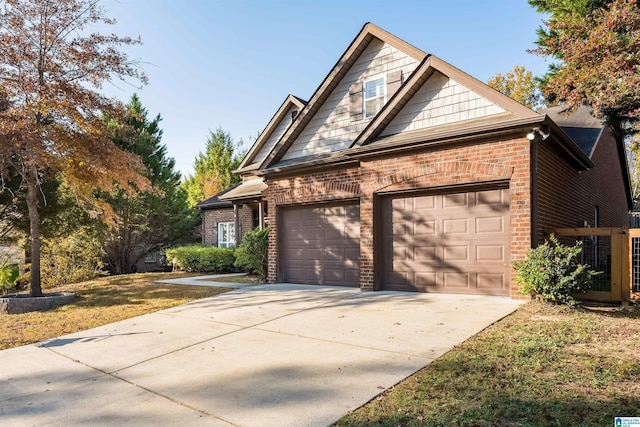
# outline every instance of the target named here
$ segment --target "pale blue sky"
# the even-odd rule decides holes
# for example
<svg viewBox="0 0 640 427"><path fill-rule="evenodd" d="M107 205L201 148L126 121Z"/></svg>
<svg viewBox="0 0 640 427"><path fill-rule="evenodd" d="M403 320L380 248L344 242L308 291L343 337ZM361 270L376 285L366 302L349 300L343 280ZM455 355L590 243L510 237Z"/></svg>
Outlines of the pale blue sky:
<svg viewBox="0 0 640 427"><path fill-rule="evenodd" d="M517 64L524 65L536 74L543 74L548 64L541 58L525 51L534 47L535 33L543 18L525 0L375 1L307 1L275 0L270 1L208 0L104 0L103 7L119 22L109 29L119 35L140 36L144 44L130 49L130 55L141 60L151 83L137 92L151 115L162 114L163 141L183 176L193 172L193 159L204 148L209 131L221 126L237 141L243 139L247 148L251 138L261 131L289 93L308 100L366 22L372 22L428 53L432 53L484 82L497 72L507 72ZM137 88L119 83L118 87L104 87L106 93L126 101Z"/></svg>

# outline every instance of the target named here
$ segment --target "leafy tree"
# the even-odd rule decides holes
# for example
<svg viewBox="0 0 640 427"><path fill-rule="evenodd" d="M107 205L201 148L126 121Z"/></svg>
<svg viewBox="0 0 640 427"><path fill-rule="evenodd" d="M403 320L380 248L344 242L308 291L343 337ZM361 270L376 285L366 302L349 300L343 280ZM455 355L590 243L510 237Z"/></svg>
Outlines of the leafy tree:
<svg viewBox="0 0 640 427"><path fill-rule="evenodd" d="M540 108L543 104L543 98L532 73L522 66L516 65L513 69L505 74L498 73L488 80L488 85L493 88L515 100L525 106L532 109Z"/></svg>
<svg viewBox="0 0 640 427"><path fill-rule="evenodd" d="M212 196L239 181L240 177L233 173L239 166L245 152L237 152L242 144L241 140L237 145L229 134L220 127L214 132L210 132L204 153L200 152L195 159L194 166L195 174L188 176L183 185L188 194L189 205L194 206L198 203Z"/></svg>
<svg viewBox="0 0 640 427"><path fill-rule="evenodd" d="M148 180L140 173L144 168L136 155L118 148L107 136L104 113L116 118L120 113L117 102L98 93L102 84L115 78L139 80L146 84L146 77L119 47L141 43L130 38L89 32L90 26L98 24L113 24L96 0L5 0L0 6L0 78L2 85L0 97L0 174L4 177L20 177L26 189L26 201L30 223L31 275L30 296L41 296L40 257L40 231L42 202L38 199L42 183L62 173L80 201L89 202L96 188L111 189L115 181L123 190L148 189Z"/></svg>
<svg viewBox="0 0 640 427"><path fill-rule="evenodd" d="M636 0L614 0L608 2L598 1L584 2L587 6L560 13L552 11L552 18L545 23L546 29L541 31L536 53L561 60L547 77L542 89L551 100L573 110L583 105L592 106L596 114L604 119L611 126L617 139L622 140L628 135L635 132L632 126L640 120L640 9Z"/></svg>
<svg viewBox="0 0 640 427"><path fill-rule="evenodd" d="M148 113L135 93L126 107L127 115L123 123L114 120L110 122L113 142L120 148L139 155L147 169L147 177L152 184L153 190L132 196L121 190L106 198L114 212L114 218L110 225L104 245L105 257L109 270L118 274L134 272L138 261L151 252L175 243L190 236L198 221L194 211L187 205L187 195L180 185L181 178L180 173L174 170L175 160L167 155L166 145L161 144L162 132L159 125L162 117L158 114L153 120L148 120Z"/></svg>

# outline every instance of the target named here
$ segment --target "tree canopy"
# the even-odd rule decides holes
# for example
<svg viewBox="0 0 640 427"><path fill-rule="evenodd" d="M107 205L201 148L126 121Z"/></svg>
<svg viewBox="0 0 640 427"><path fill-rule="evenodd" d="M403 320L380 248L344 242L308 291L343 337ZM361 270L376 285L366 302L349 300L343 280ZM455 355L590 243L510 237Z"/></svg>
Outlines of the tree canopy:
<svg viewBox="0 0 640 427"><path fill-rule="evenodd" d="M540 108L543 104L543 97L539 89L532 72L527 70L524 66L516 65L513 69L505 74L498 73L488 80L488 85L493 88L515 100L529 108L534 109Z"/></svg>
<svg viewBox="0 0 640 427"><path fill-rule="evenodd" d="M215 132L211 130L204 152L199 152L194 161L194 168L195 172L193 176L188 176L184 183L184 187L188 193L188 199L191 207L227 188L240 180L239 176L233 173L239 166L245 152L238 151L242 141L236 144L229 133L218 127Z"/></svg>
<svg viewBox="0 0 640 427"><path fill-rule="evenodd" d="M609 2L597 1L574 2L587 5L567 12L553 12L551 19L545 23L547 37L538 42L539 47L534 51L539 54L554 57L561 61L547 78L542 88L550 99L573 110L583 105L588 105L594 108L596 114L605 119L613 128L617 138L622 139L627 134L634 131L631 126L640 120L640 9L636 0L614 0Z"/></svg>
<svg viewBox="0 0 640 427"><path fill-rule="evenodd" d="M109 123L113 142L119 147L139 155L147 169L146 174L154 190L132 196L119 189L115 194L104 196L114 211L114 219L111 223L105 239L104 249L107 266L112 272L120 274L134 272L138 261L151 252L191 236L198 219L187 203L187 193L180 187L181 174L174 170L175 160L167 155L166 145L161 144L162 132L160 125L161 118L159 114L152 120L148 120L148 111L142 105L138 96L134 94L126 107L127 115L123 123L113 120Z"/></svg>
<svg viewBox="0 0 640 427"><path fill-rule="evenodd" d="M142 173L144 166L137 155L119 148L109 138L103 116L117 117L123 115L118 103L98 92L104 83L116 79L146 82L146 77L120 48L141 42L130 38L89 32L92 25L113 24L113 20L107 17L96 0L5 0L0 6L0 175L10 180L18 176L26 187L31 243L31 296L42 295L40 283L40 211L42 203L38 200L39 186L45 181L62 173L79 200L90 201L96 188L111 189L114 182L121 188L130 191L150 189L149 182Z"/></svg>

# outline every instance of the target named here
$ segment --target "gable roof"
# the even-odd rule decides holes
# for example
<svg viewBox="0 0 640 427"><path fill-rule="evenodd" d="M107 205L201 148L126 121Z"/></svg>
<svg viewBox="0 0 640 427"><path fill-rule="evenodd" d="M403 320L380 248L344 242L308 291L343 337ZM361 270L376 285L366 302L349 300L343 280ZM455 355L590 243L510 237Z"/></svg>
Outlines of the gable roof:
<svg viewBox="0 0 640 427"><path fill-rule="evenodd" d="M568 114L568 110L561 106L557 106L540 110L540 114L545 114L557 124L568 134L587 156L592 157L597 142L604 127L604 123L599 119L593 115L593 109L585 106L578 108L575 112Z"/></svg>
<svg viewBox="0 0 640 427"><path fill-rule="evenodd" d="M400 50L419 61L421 61L426 57L426 53L371 23L367 23L352 42L314 93L305 108L299 113L298 118L289 128L268 156L260 164L259 169L267 167L280 159L320 108L360 55L373 39L376 38Z"/></svg>
<svg viewBox="0 0 640 427"><path fill-rule="evenodd" d="M195 207L199 209L203 210L232 207L233 205L231 201L224 200L220 199L220 197L237 187L242 183L237 183L225 189L213 196L195 205Z"/></svg>
<svg viewBox="0 0 640 427"><path fill-rule="evenodd" d="M352 148L368 144L378 136L416 93L436 71L457 82L505 110L511 116L504 119L512 119L541 117L541 115L515 101L507 96L495 90L466 73L433 55L427 55L421 63L401 87L384 106L378 114L371 121L359 136L353 141Z"/></svg>
<svg viewBox="0 0 640 427"><path fill-rule="evenodd" d="M293 107L298 108L298 114L306 106L307 102L300 98L293 95L289 94L276 112L245 156L235 172L238 173L247 172L258 168L261 159L255 161L256 157L264 148L270 152L273 147L265 146L274 132L284 119L288 111ZM277 140L272 142L275 146Z"/></svg>

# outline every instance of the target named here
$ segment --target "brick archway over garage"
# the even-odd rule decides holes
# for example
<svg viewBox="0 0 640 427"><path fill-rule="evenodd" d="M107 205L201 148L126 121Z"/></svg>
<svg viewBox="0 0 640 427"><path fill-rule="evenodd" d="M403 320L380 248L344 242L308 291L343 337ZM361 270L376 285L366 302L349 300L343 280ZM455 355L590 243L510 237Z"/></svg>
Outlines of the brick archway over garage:
<svg viewBox="0 0 640 427"><path fill-rule="evenodd" d="M444 186L454 186L474 183L505 180L509 180L513 174L513 167L499 164L459 161L452 161L418 166L405 171L400 171L382 178L379 186L373 193L394 192Z"/></svg>

